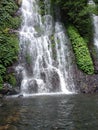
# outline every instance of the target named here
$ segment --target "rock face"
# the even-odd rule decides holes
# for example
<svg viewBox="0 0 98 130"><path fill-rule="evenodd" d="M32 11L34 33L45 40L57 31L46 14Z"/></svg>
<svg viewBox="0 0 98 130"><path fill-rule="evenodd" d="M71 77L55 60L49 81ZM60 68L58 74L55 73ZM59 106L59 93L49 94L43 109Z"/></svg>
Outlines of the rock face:
<svg viewBox="0 0 98 130"><path fill-rule="evenodd" d="M78 69L76 65L75 64L74 72L74 76L76 77L74 77L76 81L76 89L81 93L98 93L98 49L91 43L90 42L89 47L93 61L95 72L93 73L96 73L92 75L88 75L84 73L80 70Z"/></svg>
<svg viewBox="0 0 98 130"><path fill-rule="evenodd" d="M38 86L36 80L32 79L31 79L28 84L29 84L28 92L31 93L37 93L38 91Z"/></svg>
<svg viewBox="0 0 98 130"><path fill-rule="evenodd" d="M60 81L58 73L54 70L51 74L51 78L52 90L50 91L56 92L60 91Z"/></svg>
<svg viewBox="0 0 98 130"><path fill-rule="evenodd" d="M76 67L78 66L75 66L74 69L74 78L76 89L79 93L97 93L98 91L98 74L88 75L84 73L80 70Z"/></svg>
<svg viewBox="0 0 98 130"><path fill-rule="evenodd" d="M5 124L7 125L1 126L0 125L0 130L17 130L17 127L13 125Z"/></svg>
<svg viewBox="0 0 98 130"><path fill-rule="evenodd" d="M56 70L55 69L49 70L47 69L45 70L46 72L41 72L41 77L45 84L49 85L47 86L45 87L49 89L48 92L59 92L60 90L60 81L59 76ZM47 78L47 72L48 74L49 75ZM47 81L47 79L48 79L48 80Z"/></svg>
<svg viewBox="0 0 98 130"><path fill-rule="evenodd" d="M0 90L0 94L5 95L15 95L19 93L18 91L9 84L8 83L4 83L4 85L2 89Z"/></svg>
<svg viewBox="0 0 98 130"><path fill-rule="evenodd" d="M17 4L20 6L22 2L22 0L16 0Z"/></svg>

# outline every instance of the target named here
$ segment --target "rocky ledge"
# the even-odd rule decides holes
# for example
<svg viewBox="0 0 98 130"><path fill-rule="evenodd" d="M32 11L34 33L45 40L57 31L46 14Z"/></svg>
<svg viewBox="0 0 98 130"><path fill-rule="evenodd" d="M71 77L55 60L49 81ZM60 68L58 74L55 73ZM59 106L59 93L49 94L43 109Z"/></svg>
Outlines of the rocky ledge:
<svg viewBox="0 0 98 130"><path fill-rule="evenodd" d="M98 74L96 74L88 75L84 73L80 70L76 67L78 66L74 67L74 73L73 71L74 75L75 87L77 88L75 88L78 92L79 93L86 93L86 94L90 93L90 94L94 93L98 93Z"/></svg>
<svg viewBox="0 0 98 130"><path fill-rule="evenodd" d="M12 87L10 84L6 83L4 84L2 89L0 89L0 97L4 96L5 95L15 95L19 93L17 89Z"/></svg>

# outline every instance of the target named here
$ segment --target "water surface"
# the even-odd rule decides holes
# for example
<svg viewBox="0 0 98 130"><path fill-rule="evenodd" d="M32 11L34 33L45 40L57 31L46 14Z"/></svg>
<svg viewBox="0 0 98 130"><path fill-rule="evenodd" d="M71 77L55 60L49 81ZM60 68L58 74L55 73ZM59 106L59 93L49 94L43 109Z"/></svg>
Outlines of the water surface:
<svg viewBox="0 0 98 130"><path fill-rule="evenodd" d="M2 126L10 125L13 126L19 130L98 130L98 95L54 95L50 96L48 95L46 96L38 96L26 98L8 98L3 100L3 106L0 107L0 128L2 128Z"/></svg>

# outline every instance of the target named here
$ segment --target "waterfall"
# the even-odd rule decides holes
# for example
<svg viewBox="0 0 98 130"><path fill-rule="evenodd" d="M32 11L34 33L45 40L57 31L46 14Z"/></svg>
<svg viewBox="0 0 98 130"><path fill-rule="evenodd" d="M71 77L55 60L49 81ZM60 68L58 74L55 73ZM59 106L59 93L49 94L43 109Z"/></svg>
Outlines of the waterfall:
<svg viewBox="0 0 98 130"><path fill-rule="evenodd" d="M71 55L70 44L65 31L64 27L60 21L56 21L52 15L51 10L51 4L50 0L43 0L44 6L44 15L40 14L41 10L39 4L40 0L22 0L21 13L22 11L22 23L20 33L20 49L19 60L19 64L16 68L17 73L21 79L21 93L23 94L44 93L55 93L59 92L67 94L73 92L74 86L73 78L72 73L72 62Z"/></svg>
<svg viewBox="0 0 98 130"><path fill-rule="evenodd" d="M92 14L94 27L94 32L95 30L94 35L94 44L98 49L98 15ZM89 0L89 4L95 6L96 6L93 0Z"/></svg>
<svg viewBox="0 0 98 130"><path fill-rule="evenodd" d="M94 35L94 43L97 48L98 48L98 16L94 14L93 15L93 19L95 32Z"/></svg>

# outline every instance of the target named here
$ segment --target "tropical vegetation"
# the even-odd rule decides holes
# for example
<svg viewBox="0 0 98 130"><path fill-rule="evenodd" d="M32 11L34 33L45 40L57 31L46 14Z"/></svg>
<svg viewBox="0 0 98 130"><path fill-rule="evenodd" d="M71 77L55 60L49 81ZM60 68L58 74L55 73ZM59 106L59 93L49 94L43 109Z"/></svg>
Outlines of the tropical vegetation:
<svg viewBox="0 0 98 130"><path fill-rule="evenodd" d="M60 9L62 22L64 22L66 28L70 39L72 44L73 49L75 54L77 64L80 69L84 72L88 74L93 74L94 72L94 67L93 63L89 50L89 45L93 40L93 25L91 15L93 13L98 14L98 1L96 0L93 1L96 3L96 6L90 5L88 5L88 0L51 0L51 4L56 7L59 7ZM17 4L21 3L21 0L0 0L0 88L1 88L4 82L8 82L14 86L15 86L16 81L15 79L15 75L13 72L9 74L7 70L8 67L12 66L15 61L17 61L18 55L19 45L18 47L19 40L18 42L18 37L17 33L16 33L19 27L20 27L21 19L17 12L19 8L19 5ZM39 3L40 9L40 13L42 16L46 14L45 13L44 0L40 0ZM28 62L30 61L28 57L27 56ZM53 11L53 9L51 9L51 14Z"/></svg>
<svg viewBox="0 0 98 130"><path fill-rule="evenodd" d="M91 55L89 51L90 42L91 44L93 41L93 36L94 32L93 27L92 17L91 17L93 13L98 14L98 4L97 6L98 1L97 0L93 1L96 2L96 6L92 4L88 4L88 0L66 0L68 1L62 0L55 0L55 4L59 6L61 11L62 19L67 29L68 34L70 39L71 39L72 46L75 54L77 64L80 69L84 72L88 74L93 74L94 72L94 67Z"/></svg>
<svg viewBox="0 0 98 130"><path fill-rule="evenodd" d="M1 0L0 3L0 88L2 88L3 81L4 82L8 82L13 85L15 85L15 80L14 73L7 74L7 68L13 64L17 59L19 47L18 46L18 37L16 33L12 33L19 28L21 20L19 16L17 14L18 6L14 0Z"/></svg>

